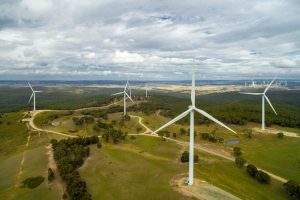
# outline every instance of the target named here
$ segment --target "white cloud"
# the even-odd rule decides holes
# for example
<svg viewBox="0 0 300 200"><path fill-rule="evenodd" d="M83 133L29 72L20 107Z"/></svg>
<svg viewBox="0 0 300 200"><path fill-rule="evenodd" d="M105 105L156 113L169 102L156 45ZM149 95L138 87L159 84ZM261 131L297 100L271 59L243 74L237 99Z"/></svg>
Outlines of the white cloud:
<svg viewBox="0 0 300 200"><path fill-rule="evenodd" d="M136 63L143 62L144 60L143 56L140 55L136 53L130 53L126 51L121 52L123 51L116 50L113 56L112 57L112 61L115 63Z"/></svg>
<svg viewBox="0 0 300 200"><path fill-rule="evenodd" d="M20 74L29 80L32 74L48 75L50 71L60 76L65 75L87 77L94 74L100 78L115 78L127 76L127 78L166 79L188 79L190 67L194 58L198 71L207 79L220 78L231 79L236 77L241 78L252 78L258 75L262 77L270 77L277 73L283 74L287 77L300 76L300 65L299 61L300 53L300 4L296 1L270 0L238 1L230 0L226 1L216 0L201 2L195 0L184 2L179 0L165 1L155 1L147 0L140 2L129 0L124 1L108 0L88 0L84 1L72 0L3 0L0 4L0 75Z"/></svg>

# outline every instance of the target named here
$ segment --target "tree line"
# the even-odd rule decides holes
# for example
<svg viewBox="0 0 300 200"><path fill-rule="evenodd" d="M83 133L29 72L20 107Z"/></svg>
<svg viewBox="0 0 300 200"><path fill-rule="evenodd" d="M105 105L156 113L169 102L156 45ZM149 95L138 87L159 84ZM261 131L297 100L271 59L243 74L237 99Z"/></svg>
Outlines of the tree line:
<svg viewBox="0 0 300 200"><path fill-rule="evenodd" d="M84 137L86 138L81 137L69 139L65 139L58 141L56 139L52 139L51 142L54 154L54 158L56 162L59 173L62 178L66 184L66 190L67 194L64 194L64 197L68 196L72 200L92 200L91 195L87 192L86 182L81 179L79 174L76 170L83 164L85 158L89 156L90 150L89 145L93 144L97 144L98 147L101 147L99 139L97 136L93 136L89 137Z"/></svg>

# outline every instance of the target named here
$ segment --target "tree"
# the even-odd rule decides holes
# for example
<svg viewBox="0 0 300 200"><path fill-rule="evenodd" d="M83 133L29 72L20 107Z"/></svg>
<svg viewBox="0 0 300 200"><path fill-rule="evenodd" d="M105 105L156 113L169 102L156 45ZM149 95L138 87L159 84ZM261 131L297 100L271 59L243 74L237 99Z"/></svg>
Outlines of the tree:
<svg viewBox="0 0 300 200"><path fill-rule="evenodd" d="M184 162L189 162L189 152L188 151L184 151L181 156L180 160L182 161L180 162L186 163ZM195 163L199 161L199 156L198 155L194 155L194 161Z"/></svg>
<svg viewBox="0 0 300 200"><path fill-rule="evenodd" d="M277 133L277 137L281 139L285 136L284 135L282 132L278 132L280 133Z"/></svg>
<svg viewBox="0 0 300 200"><path fill-rule="evenodd" d="M245 130L247 138L250 139L253 137L253 134L251 129L246 129L246 132Z"/></svg>
<svg viewBox="0 0 300 200"><path fill-rule="evenodd" d="M174 131L173 136L173 138L177 138L177 135Z"/></svg>
<svg viewBox="0 0 300 200"><path fill-rule="evenodd" d="M260 170L256 173L256 176L255 176L258 181L262 183L270 183L270 179L271 181L269 174L266 173Z"/></svg>
<svg viewBox="0 0 300 200"><path fill-rule="evenodd" d="M189 161L189 152L188 151L184 151L181 156L181 160L180 158L181 162L184 162L182 163L187 162Z"/></svg>
<svg viewBox="0 0 300 200"><path fill-rule="evenodd" d="M50 167L48 170L48 181L51 182L53 181L54 177L54 173L52 169Z"/></svg>
<svg viewBox="0 0 300 200"><path fill-rule="evenodd" d="M234 147L233 150L234 156L237 157L242 155L242 152L240 147Z"/></svg>
<svg viewBox="0 0 300 200"><path fill-rule="evenodd" d="M209 137L209 133L201 133L201 138L205 140L207 140Z"/></svg>
<svg viewBox="0 0 300 200"><path fill-rule="evenodd" d="M137 134L138 133L143 129L141 127L137 127L136 130Z"/></svg>
<svg viewBox="0 0 300 200"><path fill-rule="evenodd" d="M243 167L245 165L246 161L245 159L239 156L237 158L236 156L235 162L238 167Z"/></svg>
<svg viewBox="0 0 300 200"><path fill-rule="evenodd" d="M253 165L252 164L248 164L246 170L249 175L253 177L256 177L257 172L258 172L257 168Z"/></svg>
<svg viewBox="0 0 300 200"><path fill-rule="evenodd" d="M186 130L184 128L180 128L180 135L185 135L186 134Z"/></svg>
<svg viewBox="0 0 300 200"><path fill-rule="evenodd" d="M290 180L285 183L283 185L284 188L293 199L298 200L300 199L300 188L299 184L296 181Z"/></svg>

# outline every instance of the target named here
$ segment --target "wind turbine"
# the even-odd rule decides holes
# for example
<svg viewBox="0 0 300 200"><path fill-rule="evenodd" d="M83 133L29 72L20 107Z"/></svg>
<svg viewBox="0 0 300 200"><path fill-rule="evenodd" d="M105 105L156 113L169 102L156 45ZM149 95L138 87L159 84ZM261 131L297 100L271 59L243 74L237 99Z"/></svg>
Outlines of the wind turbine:
<svg viewBox="0 0 300 200"><path fill-rule="evenodd" d="M194 111L195 111L211 120L216 123L224 127L230 131L236 134L236 132L231 129L221 122L203 110L199 109L195 106L195 76L194 67L193 65L192 78L191 99L192 106L191 104L188 108L188 109L161 127L157 129L157 130L153 132L156 133L174 123L183 118L189 114L190 114L190 127L189 154L189 168L188 185L193 185L194 171Z"/></svg>
<svg viewBox="0 0 300 200"><path fill-rule="evenodd" d="M33 90L33 89L30 83L28 83L29 86L32 91L32 94L28 102L29 104L31 101L33 97L33 111L37 110L36 109L36 93L39 93L43 91L37 91Z"/></svg>
<svg viewBox="0 0 300 200"><path fill-rule="evenodd" d="M129 83L128 84L128 80L124 88L124 91L122 92L117 93L110 95L112 96L116 95L123 94L124 109L124 117L126 114L126 100L127 96L134 104L134 102L131 97L127 92Z"/></svg>
<svg viewBox="0 0 300 200"><path fill-rule="evenodd" d="M276 77L275 77L266 88L263 93L251 93L241 92L241 94L245 94L254 95L260 96L261 94L262 98L262 129L264 132L265 128L265 98L276 115L277 115L277 113L272 105L270 100L269 99L266 95L266 93L273 83L275 81Z"/></svg>
<svg viewBox="0 0 300 200"><path fill-rule="evenodd" d="M128 88L130 98L131 96L131 87L128 80L127 81L126 85Z"/></svg>

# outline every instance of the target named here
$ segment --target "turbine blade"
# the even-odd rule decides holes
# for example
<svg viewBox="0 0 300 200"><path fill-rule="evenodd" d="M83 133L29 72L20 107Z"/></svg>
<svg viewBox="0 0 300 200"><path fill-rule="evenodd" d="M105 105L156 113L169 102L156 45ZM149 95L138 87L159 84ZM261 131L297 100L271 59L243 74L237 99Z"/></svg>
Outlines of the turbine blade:
<svg viewBox="0 0 300 200"><path fill-rule="evenodd" d="M264 96L265 98L274 112L277 116L277 113L272 105L270 100L269 99L265 94Z"/></svg>
<svg viewBox="0 0 300 200"><path fill-rule="evenodd" d="M265 94L273 83L276 79L278 77L275 77L267 87L264 91L264 95Z"/></svg>
<svg viewBox="0 0 300 200"><path fill-rule="evenodd" d="M34 94L33 92L28 102L29 104L30 102L31 101Z"/></svg>
<svg viewBox="0 0 300 200"><path fill-rule="evenodd" d="M192 106L195 106L195 72L194 65L193 63L192 70L192 85L191 94L191 98Z"/></svg>
<svg viewBox="0 0 300 200"><path fill-rule="evenodd" d="M125 92L126 96L134 103L134 102L130 96Z"/></svg>
<svg viewBox="0 0 300 200"><path fill-rule="evenodd" d="M186 111L182 113L175 118L170 121L153 132L156 133L172 124L183 118L190 113L192 109L191 108Z"/></svg>
<svg viewBox="0 0 300 200"><path fill-rule="evenodd" d="M194 108L197 112L211 120L227 129L232 132L236 134L237 134L236 132L221 122L206 112L197 108Z"/></svg>
<svg viewBox="0 0 300 200"><path fill-rule="evenodd" d="M263 93L252 93L244 92L240 92L240 94L244 94L253 95L263 95Z"/></svg>
<svg viewBox="0 0 300 200"><path fill-rule="evenodd" d="M28 84L30 88L32 91L33 93L34 91L30 83L28 81Z"/></svg>
<svg viewBox="0 0 300 200"><path fill-rule="evenodd" d="M44 91L42 91L33 91L36 93L40 93Z"/></svg>
<svg viewBox="0 0 300 200"><path fill-rule="evenodd" d="M125 92L120 92L118 93L111 94L111 96L122 94Z"/></svg>

